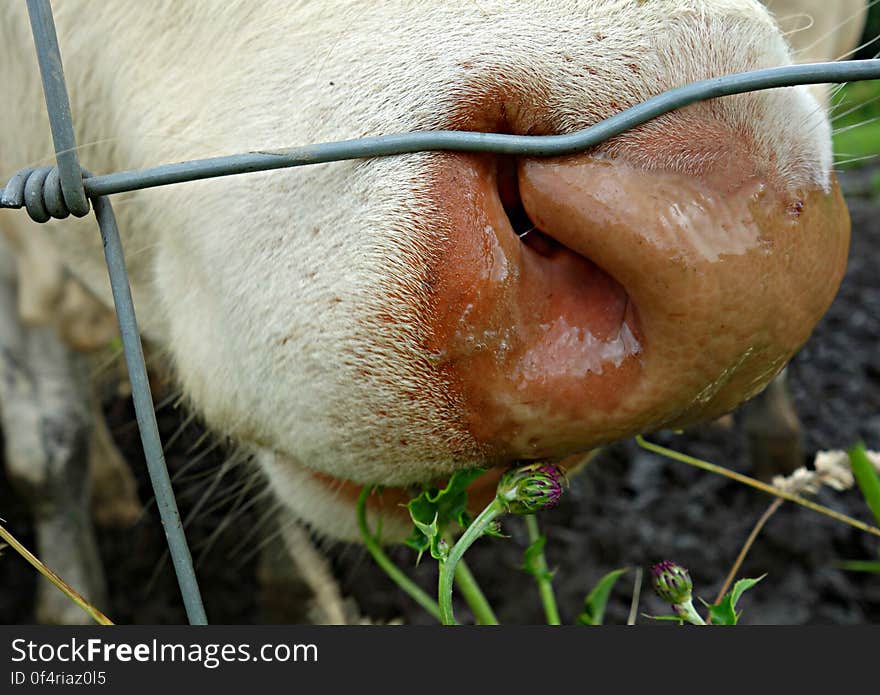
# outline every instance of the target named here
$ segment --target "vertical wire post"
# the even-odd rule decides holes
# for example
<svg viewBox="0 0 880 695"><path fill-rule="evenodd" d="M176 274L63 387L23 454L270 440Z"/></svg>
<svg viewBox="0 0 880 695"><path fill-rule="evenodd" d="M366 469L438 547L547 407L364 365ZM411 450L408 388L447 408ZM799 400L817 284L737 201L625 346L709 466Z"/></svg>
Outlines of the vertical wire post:
<svg viewBox="0 0 880 695"><path fill-rule="evenodd" d="M101 233L122 342L132 388L132 395L146 461L163 527L190 624L208 624L163 453L120 239L114 213L107 197L94 197L92 201ZM77 156L72 118L52 12L49 0L26 0L34 38L56 154L63 197L72 214L83 216L90 210L83 183L83 173Z"/></svg>
<svg viewBox="0 0 880 695"><path fill-rule="evenodd" d="M71 213L78 217L82 217L89 213L89 204L85 193L76 146L71 111L54 21L49 0L27 0L28 11L35 44L54 146L64 200Z"/></svg>
<svg viewBox="0 0 880 695"><path fill-rule="evenodd" d="M114 213L107 197L96 197L92 199L101 234L122 341L132 389L132 396L146 461L170 553L190 624L208 624L184 531L169 477L160 438L125 264L122 246Z"/></svg>

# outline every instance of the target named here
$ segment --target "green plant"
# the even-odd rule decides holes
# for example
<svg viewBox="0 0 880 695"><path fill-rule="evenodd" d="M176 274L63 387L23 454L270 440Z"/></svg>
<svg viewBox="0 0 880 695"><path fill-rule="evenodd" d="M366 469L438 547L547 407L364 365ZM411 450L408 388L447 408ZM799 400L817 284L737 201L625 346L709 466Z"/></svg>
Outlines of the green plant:
<svg viewBox="0 0 880 695"><path fill-rule="evenodd" d="M587 596L584 602L583 610L577 617L576 622L581 625L588 625L595 626L603 624L605 609L612 590L617 581L627 570L626 567L609 572L601 578Z"/></svg>
<svg viewBox="0 0 880 695"><path fill-rule="evenodd" d="M555 506L561 496L566 480L563 471L553 464L534 463L509 470L502 475L494 498L464 530L462 534L450 549L437 558L440 564L439 571L438 594L442 623L448 625L456 624L452 604L453 578L457 567L467 549L482 535L498 535L496 519L506 513L530 514ZM442 532L437 530L436 525L426 526L418 523L414 516L419 530L437 535ZM433 537L429 542L434 543Z"/></svg>
<svg viewBox="0 0 880 695"><path fill-rule="evenodd" d="M871 461L863 443L860 442L848 450L849 461L856 481L867 505L880 526L880 476Z"/></svg>
<svg viewBox="0 0 880 695"><path fill-rule="evenodd" d="M649 616L656 620L666 620L697 625L736 625L741 615L736 609L737 604L743 593L754 586L765 577L738 580L733 588L712 605L702 601L709 611L708 619L704 620L694 608L692 598L693 584L687 569L670 561L662 561L651 568L655 593L663 600L671 605L675 615L671 616Z"/></svg>
<svg viewBox="0 0 880 695"><path fill-rule="evenodd" d="M391 562L382 548L379 534L369 530L366 520L366 501L373 489L366 487L362 490L358 503L358 520L364 542L376 561L403 590L445 625L457 624L452 607L453 583L457 584L479 624L497 624L497 619L479 587L463 560L464 553L475 541L484 536L502 537L497 519L509 513L524 516L530 543L524 552L523 569L534 577L549 625L561 623L552 586L553 573L549 569L543 552L546 538L541 535L535 513L555 506L568 483L563 470L552 464L537 462L512 468L504 473L499 480L494 498L474 519L467 513L467 488L477 478L485 473L484 469L463 470L453 474L443 487L428 487L406 504L414 529L404 543L417 552L416 563L427 553L439 563L438 600L434 601ZM607 595L596 595L590 604L600 621ZM456 530L462 533L457 539L453 535Z"/></svg>
<svg viewBox="0 0 880 695"><path fill-rule="evenodd" d="M860 442L849 449L847 453L854 477L868 507L880 525L880 474L877 469L877 464L872 462L864 444ZM851 560L838 563L840 568L850 571L880 573L880 559L876 560ZM880 557L880 548L878 548L878 557Z"/></svg>
<svg viewBox="0 0 880 695"><path fill-rule="evenodd" d="M358 519L366 547L394 581L439 621L447 625L457 624L452 607L453 584L457 585L479 624L497 624L497 618L463 559L465 552L483 536L503 538L498 521L507 513L524 516L529 543L525 550L522 568L534 577L548 625L562 623L552 584L554 573L548 566L544 552L548 540L541 534L535 514L557 504L568 482L561 468L545 462L534 462L510 468L500 477L493 500L473 519L468 512L468 487L486 471L482 468L456 472L442 487L427 487L406 504L414 527L405 543L417 552L417 563L426 553L439 563L437 600L422 590L388 559L381 546L380 529L375 534L367 527L365 506L372 488L363 488L358 505ZM693 624L737 625L741 614L736 606L744 593L764 577L740 579L734 582L745 557L766 523L787 499L878 537L880 529L806 499L825 485L842 491L858 483L875 516L880 508L880 479L863 446L854 447L848 456L843 452L824 452L817 457L814 470L799 469L786 478L775 478L772 486L724 468L651 443L638 436L637 441L644 448L667 457L724 476L773 495L775 499L757 521L741 549L713 603L701 601L708 611L702 618L693 605L691 580L687 570L670 562L660 562L651 569L655 591L672 606L674 614L655 618ZM575 622L581 625L601 625L612 589L627 569L623 568L606 573L589 592ZM642 572L637 568L629 624L635 623ZM880 564L861 561L858 569L876 571Z"/></svg>

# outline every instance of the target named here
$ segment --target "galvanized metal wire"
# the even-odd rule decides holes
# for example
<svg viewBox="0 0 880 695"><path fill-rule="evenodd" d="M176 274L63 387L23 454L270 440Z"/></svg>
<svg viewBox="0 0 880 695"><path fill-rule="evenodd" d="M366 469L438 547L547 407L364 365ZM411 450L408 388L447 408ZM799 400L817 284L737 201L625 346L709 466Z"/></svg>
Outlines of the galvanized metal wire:
<svg viewBox="0 0 880 695"><path fill-rule="evenodd" d="M91 199L101 233L144 452L173 563L190 624L208 623L164 458L156 421L118 228L108 196L112 194L203 179L324 163L428 151L465 151L541 157L566 155L583 151L661 115L700 101L753 91L800 85L880 79L880 60L808 64L765 69L707 79L667 91L581 131L565 135L525 136L463 131L421 131L310 145L288 149L246 153L168 164L150 168L94 176L80 167L60 52L49 0L27 0L58 166L23 169L15 174L0 194L0 208L25 208L32 219L38 222L88 214Z"/></svg>
<svg viewBox="0 0 880 695"><path fill-rule="evenodd" d="M420 131L309 145L280 150L253 152L195 160L96 176L84 182L87 195L105 195L203 179L346 160L378 157L426 151L462 151L538 157L559 156L581 152L662 115L702 100L782 87L831 82L850 82L880 78L880 59L844 62L820 63L769 68L707 79L669 90L580 131L563 135L529 136L463 131Z"/></svg>
<svg viewBox="0 0 880 695"><path fill-rule="evenodd" d="M190 624L207 624L207 619L162 449L121 242L113 210L108 198L85 192L84 183L91 174L81 168L78 158L72 120L59 47L49 0L28 0L28 7L56 153L57 169L21 172L15 176L13 190L4 192L0 206L25 204L32 218L43 222L44 213L65 217L68 211L79 216L87 215L89 207L86 195L91 197L102 239L132 392L135 410L148 470L173 564Z"/></svg>

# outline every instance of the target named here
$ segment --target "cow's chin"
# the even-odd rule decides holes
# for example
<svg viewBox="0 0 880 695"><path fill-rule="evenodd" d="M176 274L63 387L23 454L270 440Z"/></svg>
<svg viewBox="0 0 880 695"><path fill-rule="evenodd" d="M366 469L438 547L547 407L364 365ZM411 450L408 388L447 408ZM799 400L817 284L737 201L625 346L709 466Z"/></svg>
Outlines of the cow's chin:
<svg viewBox="0 0 880 695"><path fill-rule="evenodd" d="M583 156L507 163L484 155L447 156L437 178L437 204L446 227L446 245L431 273L433 296L429 352L463 406L468 429L491 461L560 457L642 431L683 426L725 413L762 389L804 342L833 299L843 275L849 244L849 217L836 180L828 189L788 190L756 167L718 166L705 175L643 170L621 160Z"/></svg>

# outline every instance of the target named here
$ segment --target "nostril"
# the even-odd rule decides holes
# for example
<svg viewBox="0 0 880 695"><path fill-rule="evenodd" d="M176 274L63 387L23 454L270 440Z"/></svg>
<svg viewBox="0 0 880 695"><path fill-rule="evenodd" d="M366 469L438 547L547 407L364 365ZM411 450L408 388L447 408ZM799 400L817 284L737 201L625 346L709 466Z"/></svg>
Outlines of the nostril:
<svg viewBox="0 0 880 695"><path fill-rule="evenodd" d="M509 156L498 156L496 163L496 182L498 195L512 229L523 243L542 256L551 256L561 248L560 244L537 228L535 224L528 215L520 195L518 173L518 158Z"/></svg>
<svg viewBox="0 0 880 695"><path fill-rule="evenodd" d="M521 200L518 179L518 159L510 156L498 156L496 164L496 178L498 194L505 212L515 233L522 239L534 229L534 225L530 219Z"/></svg>

